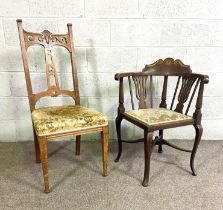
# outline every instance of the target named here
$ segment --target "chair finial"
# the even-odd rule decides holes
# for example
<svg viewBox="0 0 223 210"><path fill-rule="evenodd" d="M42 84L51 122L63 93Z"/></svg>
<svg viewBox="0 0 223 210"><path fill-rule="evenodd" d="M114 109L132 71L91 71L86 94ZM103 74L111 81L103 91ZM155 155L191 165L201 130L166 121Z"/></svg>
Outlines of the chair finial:
<svg viewBox="0 0 223 210"><path fill-rule="evenodd" d="M22 23L22 19L17 19L17 21L16 19L17 23Z"/></svg>

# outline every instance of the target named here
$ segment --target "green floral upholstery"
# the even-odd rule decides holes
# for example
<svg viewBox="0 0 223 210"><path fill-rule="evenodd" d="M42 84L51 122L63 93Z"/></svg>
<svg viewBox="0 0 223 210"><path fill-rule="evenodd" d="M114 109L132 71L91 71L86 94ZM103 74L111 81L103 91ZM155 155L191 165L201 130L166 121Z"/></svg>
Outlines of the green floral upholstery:
<svg viewBox="0 0 223 210"><path fill-rule="evenodd" d="M107 116L98 112L93 109L88 108L79 106L54 106L52 107L45 107L37 109L32 112L32 118L35 129L36 132L38 136L42 136L44 135L60 133L61 132L72 131L95 127L106 125L108 124Z"/></svg>
<svg viewBox="0 0 223 210"><path fill-rule="evenodd" d="M150 109L143 109L128 111L123 114L147 126L155 126L160 125L165 123L178 122L187 121L191 121L194 119L190 116L189 116L170 110L163 108L154 108Z"/></svg>

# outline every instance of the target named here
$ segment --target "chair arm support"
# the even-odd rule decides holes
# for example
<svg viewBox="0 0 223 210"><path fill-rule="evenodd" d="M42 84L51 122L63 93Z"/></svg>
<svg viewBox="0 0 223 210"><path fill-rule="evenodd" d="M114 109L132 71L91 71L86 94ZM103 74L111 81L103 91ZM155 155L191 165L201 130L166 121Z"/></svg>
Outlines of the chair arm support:
<svg viewBox="0 0 223 210"><path fill-rule="evenodd" d="M200 85L199 89L196 103L196 107L195 111L193 115L193 117L195 120L195 124L201 124L202 113L201 112L203 100L203 97L204 85L208 83L209 81L209 77L207 75L195 74L197 77L201 79Z"/></svg>
<svg viewBox="0 0 223 210"><path fill-rule="evenodd" d="M120 114L125 112L124 101L124 90L123 81L123 77L120 77L119 80L119 105L117 110L118 114L119 117L120 115Z"/></svg>

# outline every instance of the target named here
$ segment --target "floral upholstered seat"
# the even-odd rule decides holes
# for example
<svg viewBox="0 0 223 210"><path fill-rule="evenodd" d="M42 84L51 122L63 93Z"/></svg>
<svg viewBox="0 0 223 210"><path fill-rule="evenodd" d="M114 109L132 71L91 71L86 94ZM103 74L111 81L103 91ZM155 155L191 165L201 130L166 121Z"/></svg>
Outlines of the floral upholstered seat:
<svg viewBox="0 0 223 210"><path fill-rule="evenodd" d="M32 118L36 133L40 136L51 134L54 134L63 132L79 130L89 128L106 125L108 124L108 121L106 115L98 112L93 109L88 108L80 106L74 106L70 105L72 106L61 106L45 107L37 109L32 112Z"/></svg>
<svg viewBox="0 0 223 210"><path fill-rule="evenodd" d="M143 109L128 111L123 114L127 116L130 118L142 123L147 126L155 126L167 123L176 122L188 121L192 121L194 119L190 116L186 115L170 110L163 108L153 108L149 109Z"/></svg>

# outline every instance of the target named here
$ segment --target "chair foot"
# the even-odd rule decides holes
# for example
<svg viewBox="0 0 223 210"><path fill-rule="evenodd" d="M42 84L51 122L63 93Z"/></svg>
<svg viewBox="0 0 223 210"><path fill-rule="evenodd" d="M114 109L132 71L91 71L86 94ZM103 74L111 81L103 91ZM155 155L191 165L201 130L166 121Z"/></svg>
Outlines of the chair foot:
<svg viewBox="0 0 223 210"><path fill-rule="evenodd" d="M50 188L44 190L44 191L46 194L52 192L48 189Z"/></svg>
<svg viewBox="0 0 223 210"><path fill-rule="evenodd" d="M190 165L192 173L193 176L197 176L196 172L194 168L194 159L190 161ZM191 156L192 156L192 155L191 154Z"/></svg>
<svg viewBox="0 0 223 210"><path fill-rule="evenodd" d="M36 158L36 162L37 164L41 163L41 160Z"/></svg>
<svg viewBox="0 0 223 210"><path fill-rule="evenodd" d="M121 158L122 150L122 144L121 140L118 140L118 144L119 146L118 150L118 154L115 160L114 159L115 162L119 162L120 156Z"/></svg>
<svg viewBox="0 0 223 210"><path fill-rule="evenodd" d="M108 175L107 171L106 173L103 173L104 178L105 177L109 176Z"/></svg>
<svg viewBox="0 0 223 210"><path fill-rule="evenodd" d="M193 176L197 176L196 172L192 170L192 174Z"/></svg>
<svg viewBox="0 0 223 210"><path fill-rule="evenodd" d="M158 145L158 153L162 153L163 152L162 145Z"/></svg>
<svg viewBox="0 0 223 210"><path fill-rule="evenodd" d="M144 180L142 183L143 188L144 187L148 187L148 180Z"/></svg>

